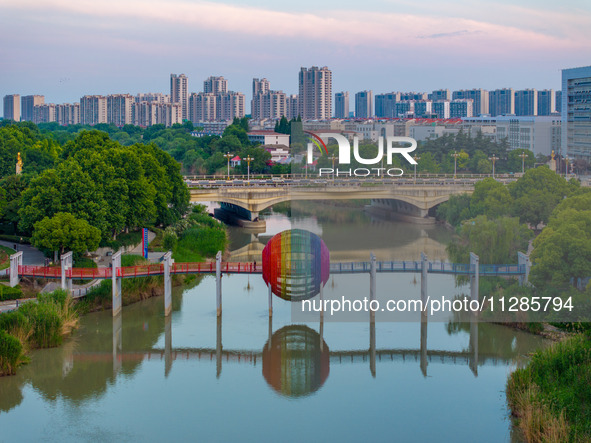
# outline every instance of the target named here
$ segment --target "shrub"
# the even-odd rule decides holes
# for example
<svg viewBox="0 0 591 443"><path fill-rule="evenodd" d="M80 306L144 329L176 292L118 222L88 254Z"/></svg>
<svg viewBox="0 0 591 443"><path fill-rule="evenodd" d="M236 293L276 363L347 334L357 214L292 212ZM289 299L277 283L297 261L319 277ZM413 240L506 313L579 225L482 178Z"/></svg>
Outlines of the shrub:
<svg viewBox="0 0 591 443"><path fill-rule="evenodd" d="M0 301L13 300L19 299L23 297L23 293L19 286L13 287L11 287L3 285L0 285Z"/></svg>
<svg viewBox="0 0 591 443"><path fill-rule="evenodd" d="M9 375L14 374L16 369L22 361L23 353L23 348L21 342L16 338L1 330L0 331L0 375Z"/></svg>
<svg viewBox="0 0 591 443"><path fill-rule="evenodd" d="M19 309L28 319L32 328L30 340L33 345L40 348L53 347L60 345L62 341L62 329L63 321L60 314L60 308L56 303L43 301L38 303L32 302L27 302Z"/></svg>

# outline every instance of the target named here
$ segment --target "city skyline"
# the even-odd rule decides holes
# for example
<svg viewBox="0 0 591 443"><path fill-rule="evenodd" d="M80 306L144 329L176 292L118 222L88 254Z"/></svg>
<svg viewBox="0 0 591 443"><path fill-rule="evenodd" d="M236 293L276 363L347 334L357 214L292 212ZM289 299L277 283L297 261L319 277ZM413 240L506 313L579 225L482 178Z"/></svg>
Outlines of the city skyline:
<svg viewBox="0 0 591 443"><path fill-rule="evenodd" d="M289 94L297 93L297 70L302 66L329 66L334 73L333 90L355 92L370 88L376 93L397 90L423 90L473 88L560 89L560 69L588 65L591 57L591 37L587 29L591 16L591 7L580 0L558 5L547 2L528 2L522 7L499 1L476 5L457 1L443 6L432 3L413 5L407 2L373 1L360 8L330 1L320 5L305 1L284 6L261 0L242 6L231 2L221 3L179 1L163 4L140 4L133 1L92 3L88 2L24 0L18 3L0 0L0 23L8 36L0 51L4 67L0 73L0 96L16 93L23 95L44 94L47 102L72 102L86 94L131 93L168 90L162 79L172 72L183 72L190 78L203 79L214 73L222 75L234 85L233 90L244 91L249 102L252 77L267 77L277 89Z"/></svg>

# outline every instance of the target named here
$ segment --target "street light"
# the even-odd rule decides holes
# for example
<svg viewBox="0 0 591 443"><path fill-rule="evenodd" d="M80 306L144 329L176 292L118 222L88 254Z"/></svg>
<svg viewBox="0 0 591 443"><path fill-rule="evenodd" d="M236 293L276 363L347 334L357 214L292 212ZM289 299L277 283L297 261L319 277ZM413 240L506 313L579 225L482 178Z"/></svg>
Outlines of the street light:
<svg viewBox="0 0 591 443"><path fill-rule="evenodd" d="M330 158L332 161L333 180L334 182L335 177L335 173L334 166L335 160L339 157L337 157L333 155L333 156L330 157Z"/></svg>
<svg viewBox="0 0 591 443"><path fill-rule="evenodd" d="M230 154L228 151L228 153L223 155L226 159L227 157L227 180L231 179L230 178L229 168L230 166L230 160L233 156L233 154Z"/></svg>
<svg viewBox="0 0 591 443"><path fill-rule="evenodd" d="M246 161L247 161L247 182L249 185L250 181L250 162L255 160L253 159L255 158L248 156L243 159Z"/></svg>
<svg viewBox="0 0 591 443"><path fill-rule="evenodd" d="M493 164L492 177L494 180L495 176L495 164L496 162L499 158L494 155L494 153L492 157L489 157L489 160L491 160Z"/></svg>
<svg viewBox="0 0 591 443"><path fill-rule="evenodd" d="M417 164L415 162L414 166L414 182L416 185L417 171ZM422 158L415 154L413 158L415 161L416 162L417 162Z"/></svg>
<svg viewBox="0 0 591 443"><path fill-rule="evenodd" d="M454 152L451 156L454 157L454 179L456 179L457 171L457 158L461 155L455 151Z"/></svg>
<svg viewBox="0 0 591 443"><path fill-rule="evenodd" d="M522 154L518 155L522 160L522 173L524 173L524 164L525 158L529 157L528 156L524 151Z"/></svg>

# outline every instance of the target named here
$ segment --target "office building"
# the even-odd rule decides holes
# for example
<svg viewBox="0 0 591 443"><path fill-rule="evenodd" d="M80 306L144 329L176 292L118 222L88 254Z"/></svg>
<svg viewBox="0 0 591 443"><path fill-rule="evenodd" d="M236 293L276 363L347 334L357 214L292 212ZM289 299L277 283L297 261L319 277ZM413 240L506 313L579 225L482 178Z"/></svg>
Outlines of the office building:
<svg viewBox="0 0 591 443"><path fill-rule="evenodd" d="M180 103L182 111L182 118L183 120L188 118L188 77L184 74L177 75L172 73L170 79L171 80L170 91L171 103Z"/></svg>
<svg viewBox="0 0 591 443"><path fill-rule="evenodd" d="M555 100L556 112L560 114L562 110L562 91L556 91L555 94Z"/></svg>
<svg viewBox="0 0 591 443"><path fill-rule="evenodd" d="M21 96L21 121L33 121L33 110L34 106L44 105L45 101L43 95L30 95L26 96Z"/></svg>
<svg viewBox="0 0 591 443"><path fill-rule="evenodd" d="M345 119L349 117L349 92L346 91L342 92L335 93L335 111L334 115L336 119L337 118Z"/></svg>
<svg viewBox="0 0 591 443"><path fill-rule="evenodd" d="M326 67L319 68L314 66L309 68L302 67L299 73L299 95L298 99L299 113L302 119L328 119L331 117L332 105L332 72Z"/></svg>
<svg viewBox="0 0 591 443"><path fill-rule="evenodd" d="M21 117L20 108L20 94L13 94L4 96L3 103L4 109L4 119L13 120L19 122Z"/></svg>
<svg viewBox="0 0 591 443"><path fill-rule="evenodd" d="M538 91L535 89L526 89L524 90L519 90L515 92L515 115L522 116L534 116L538 114Z"/></svg>
<svg viewBox="0 0 591 443"><path fill-rule="evenodd" d="M367 91L362 91L355 94L355 118L371 118L373 110L373 95L371 90Z"/></svg>
<svg viewBox="0 0 591 443"><path fill-rule="evenodd" d="M561 151L563 156L567 154L569 158L580 158L591 161L591 66L582 67L562 70L562 82L561 113L563 125L562 128L562 136Z"/></svg>

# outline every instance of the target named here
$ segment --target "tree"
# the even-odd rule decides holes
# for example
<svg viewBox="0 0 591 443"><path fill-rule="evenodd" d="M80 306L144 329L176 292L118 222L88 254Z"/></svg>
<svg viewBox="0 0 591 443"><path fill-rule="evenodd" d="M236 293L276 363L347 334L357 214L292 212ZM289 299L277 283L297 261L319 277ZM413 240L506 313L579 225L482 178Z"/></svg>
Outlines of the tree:
<svg viewBox="0 0 591 443"><path fill-rule="evenodd" d="M526 171L523 177L509 185L509 190L513 199L513 214L519 217L522 222L526 222L533 226L537 226L540 223L547 223L552 212L559 202L572 192L565 179L544 166Z"/></svg>
<svg viewBox="0 0 591 443"><path fill-rule="evenodd" d="M486 216L482 215L462 223L459 239L449 245L448 250L453 260L465 263L469 262L469 253L474 252L479 258L481 264L495 264L512 263L516 261L517 252L526 250L530 239L533 235L532 231L528 229L526 225L520 224L518 218L505 217L489 220Z"/></svg>
<svg viewBox="0 0 591 443"><path fill-rule="evenodd" d="M491 178L487 178L476 183L475 188L470 201L470 208L471 216L485 215L490 218L494 218L505 215L510 215L512 207L512 199L508 189L505 185Z"/></svg>
<svg viewBox="0 0 591 443"><path fill-rule="evenodd" d="M526 170L532 168L535 162L535 157L532 151L528 149L517 149L509 151L508 156L508 166L509 172L517 173L522 171L522 162L523 160L523 165ZM525 154L527 157L523 159L519 156Z"/></svg>
<svg viewBox="0 0 591 443"><path fill-rule="evenodd" d="M62 254L67 250L80 253L90 250L94 250L98 248L101 236L100 230L90 225L86 220L78 219L69 213L59 212L51 218L47 217L40 221L35 223L33 235L31 239L33 246L46 251L55 251L60 250Z"/></svg>

